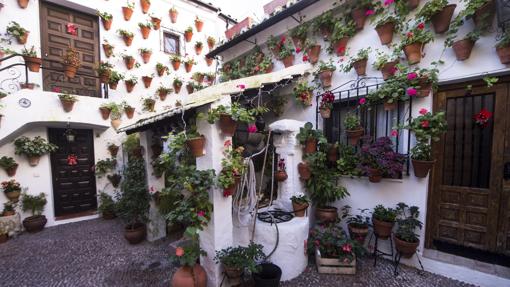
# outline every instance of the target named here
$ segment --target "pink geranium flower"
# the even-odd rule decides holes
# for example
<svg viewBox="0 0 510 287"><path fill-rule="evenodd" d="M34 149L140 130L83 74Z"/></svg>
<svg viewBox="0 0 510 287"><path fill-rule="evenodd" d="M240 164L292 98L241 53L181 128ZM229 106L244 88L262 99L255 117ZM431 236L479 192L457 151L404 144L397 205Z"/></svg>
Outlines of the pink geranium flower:
<svg viewBox="0 0 510 287"><path fill-rule="evenodd" d="M364 105L366 102L366 98L362 98L359 100L359 104L361 105Z"/></svg>
<svg viewBox="0 0 510 287"><path fill-rule="evenodd" d="M202 217L206 216L205 215L205 212L201 210L202 211L197 212L197 216Z"/></svg>
<svg viewBox="0 0 510 287"><path fill-rule="evenodd" d="M184 249L181 247L177 247L175 253L177 257L182 257L184 254Z"/></svg>
<svg viewBox="0 0 510 287"><path fill-rule="evenodd" d="M408 96L415 96L417 94L417 90L415 88L411 87L406 90L408 91L406 91Z"/></svg>
<svg viewBox="0 0 510 287"><path fill-rule="evenodd" d="M224 147L230 147L232 145L232 141L231 140L227 140L226 142L225 140Z"/></svg>
<svg viewBox="0 0 510 287"><path fill-rule="evenodd" d="M419 30L423 30L425 28L425 24L423 23L419 23L417 26L417 27Z"/></svg>
<svg viewBox="0 0 510 287"><path fill-rule="evenodd" d="M302 49L298 47L297 49L296 47L296 53L300 53Z"/></svg>
<svg viewBox="0 0 510 287"><path fill-rule="evenodd" d="M236 86L240 89L244 89L243 90L247 87L243 84L240 84Z"/></svg>
<svg viewBox="0 0 510 287"><path fill-rule="evenodd" d="M396 130L392 130L391 133L392 138L393 137L397 137L398 135L398 131Z"/></svg>
<svg viewBox="0 0 510 287"><path fill-rule="evenodd" d="M390 4L394 3L395 0L385 0L384 3L385 6L392 5Z"/></svg>
<svg viewBox="0 0 510 287"><path fill-rule="evenodd" d="M419 110L419 114L424 115L428 113L428 110L424 108L423 108Z"/></svg>
<svg viewBox="0 0 510 287"><path fill-rule="evenodd" d="M366 11L365 14L367 16L374 15L375 13L375 11L370 9Z"/></svg>
<svg viewBox="0 0 510 287"><path fill-rule="evenodd" d="M413 72L412 72L408 74L407 75L407 79L409 80L413 80L417 78L417 73Z"/></svg>
<svg viewBox="0 0 510 287"><path fill-rule="evenodd" d="M431 123L427 120L425 120L421 122L421 126L424 128L429 128L430 124Z"/></svg>
<svg viewBox="0 0 510 287"><path fill-rule="evenodd" d="M248 133L255 133L257 132L257 128L255 124L251 124L249 125L248 126Z"/></svg>
<svg viewBox="0 0 510 287"><path fill-rule="evenodd" d="M306 62L310 60L309 59L308 55L303 55L302 60L304 61L302 62Z"/></svg>

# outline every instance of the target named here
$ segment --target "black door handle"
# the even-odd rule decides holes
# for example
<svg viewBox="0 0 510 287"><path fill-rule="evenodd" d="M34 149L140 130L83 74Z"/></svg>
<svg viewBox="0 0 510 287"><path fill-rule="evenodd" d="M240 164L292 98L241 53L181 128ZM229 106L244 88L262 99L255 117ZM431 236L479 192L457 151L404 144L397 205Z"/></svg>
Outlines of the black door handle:
<svg viewBox="0 0 510 287"><path fill-rule="evenodd" d="M504 180L510 180L510 162L506 162L504 165L504 167L503 176Z"/></svg>

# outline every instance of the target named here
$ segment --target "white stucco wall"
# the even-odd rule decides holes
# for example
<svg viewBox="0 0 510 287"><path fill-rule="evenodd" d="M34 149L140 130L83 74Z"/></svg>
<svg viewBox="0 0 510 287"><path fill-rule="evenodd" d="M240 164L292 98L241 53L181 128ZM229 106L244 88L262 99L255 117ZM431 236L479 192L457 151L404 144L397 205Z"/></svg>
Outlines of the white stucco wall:
<svg viewBox="0 0 510 287"><path fill-rule="evenodd" d="M343 200L335 202L334 206L340 208L348 203L355 211L359 208L372 208L379 203L390 207L400 202L418 206L420 210L420 220L426 224L427 201L428 195L428 179L419 179L413 176L411 168L411 176L406 176L401 180L391 180L385 179L379 184L370 183L367 178L352 178L342 177L339 182L347 188L351 195ZM470 78L488 74L496 74L509 72L509 68L501 63L495 52L496 33L493 32L482 36L475 46L469 59L463 62L457 61L451 48L444 49L444 41L447 36L435 34L435 42L426 45L424 57L418 67L430 67L431 62L436 61L440 58L446 63L439 66L439 84L465 78ZM489 275L464 267L455 267L455 272L449 272L448 264L433 260L424 259L425 269L464 281L490 286L501 286L510 285L510 280ZM376 58L375 50L390 51L387 47L381 45L378 35L368 19L365 27L350 40L347 47L350 55L355 55L360 48L372 47L367 66L367 77L381 77L381 73L371 67ZM293 119L315 123L316 113L316 105L314 100L312 107L303 108L297 104L293 98L291 86L280 90L280 94L289 95L285 111L279 119ZM255 42L262 47L265 55L272 55L264 44L270 36L288 35L288 31L299 25L294 19L288 18L248 39L251 42ZM321 1L293 16L305 16L304 21L310 20L333 7L333 1ZM244 41L220 54L224 63L234 59L250 51L255 46L247 41ZM337 69L334 73L331 90L349 81L357 78L354 69L349 73L343 73ZM340 58L333 54L328 54L326 50L330 42L324 42L320 35L311 35L322 47L320 59L326 61L332 58L338 67L341 63ZM425 98L414 99L413 106L413 116L418 114L419 109L424 108L432 110L433 95ZM472 29L474 25L469 19L460 30L460 36ZM426 226L419 232L421 241L419 251L422 255ZM273 57L274 71L284 68L282 63ZM455 0L448 2L458 4L454 17L461 11L464 4ZM410 260L402 260L403 263L418 266L418 261L414 258ZM295 64L302 63L302 52L295 55ZM395 34L393 43L400 42L399 36ZM390 250L384 241L381 249ZM420 7L413 12L419 11L425 1L421 1ZM319 127L323 124L319 116ZM269 119L270 122L277 119ZM497 30L495 25L493 31ZM311 82L312 76L308 80Z"/></svg>
<svg viewBox="0 0 510 287"><path fill-rule="evenodd" d="M114 64L114 70L124 73L128 79L131 75L138 77L138 83L132 93L128 94L122 81L118 85L117 90L109 90L109 99L92 98L80 96L71 113L65 113L62 109L56 93L42 91L42 72L29 74L29 81L40 86L34 90L25 90L17 91L17 87L10 87L7 82L0 87L0 90L11 94L0 101L5 106L0 112L3 116L0 129L0 155L13 156L20 165L15 178L23 187L27 187L30 194L46 193L49 199L44 213L48 218L48 226L87 218L79 218L71 220L55 221L54 214L50 163L48 155L43 156L38 167L29 167L26 158L14 156L14 147L11 142L17 137L23 135L31 137L39 135L47 139L47 127L64 128L67 122L71 121L71 127L94 129L94 148L96 161L110 157L106 144L112 142L120 145L125 135L116 133L110 126L110 121L102 119L98 109L101 104L112 101L118 103L125 101L136 108L135 116L131 121L123 114L122 120L124 124L135 121L143 115L141 98L151 96L156 98L156 110L161 111L169 107L174 107L177 100L181 100L188 97L185 85L190 80L193 72L215 72L216 63L208 67L205 61L205 55L208 51L207 37L212 36L218 39L227 24L212 11L186 1L153 0L148 14L142 14L139 1L134 1L136 6L131 21L124 21L121 8L126 2L116 4L115 1L93 0L54 0L53 2L86 13L95 14L95 9L113 14L113 23L110 31L105 31L99 19L99 47L101 55L100 59ZM26 47L34 46L41 57L41 42L39 14L39 1L30 1L26 9L19 8L16 0L5 0L0 16L0 33L5 33L5 29L10 21L15 21L30 32ZM162 51L162 31L170 31L181 35L181 57L187 53L195 58L196 64L190 73L186 73L183 62L179 71L174 71L171 65L169 55ZM150 19L149 14L162 18L161 30L152 30L148 39L143 39L137 23ZM163 103L155 94L158 86L172 87L173 80L177 75L184 83L179 96L172 92ZM134 39L131 47L126 47L121 37L117 35L117 29L127 29L134 33ZM128 71L125 66L121 53L132 55L141 66ZM106 58L101 45L104 39L115 46L114 57ZM143 64L138 48L151 48L153 52L149 64ZM97 178L97 191L105 189L112 194L113 190L107 178ZM170 74L158 78L155 66L159 62L169 67ZM193 39L189 44L184 41L182 34L189 25L194 29ZM176 23L171 23L168 10L174 6L178 9L179 15ZM149 90L144 87L141 76L155 74ZM201 34L196 31L194 22L196 15L205 22ZM31 100L31 107L24 109L17 103L22 97ZM194 47L195 41L202 41L204 45L201 55L197 56ZM20 52L23 46L14 41L11 45L2 44L2 46ZM2 62L1 68L13 63L22 62L21 57ZM118 153L118 171L122 170L122 151ZM0 81L10 77L9 71L1 71ZM4 172L0 170L0 181L11 179ZM23 67L17 67L21 72L20 83L25 81ZM2 192L0 196L0 210L6 200ZM162 180L154 180L156 189L162 185ZM148 167L149 177L152 177L152 168Z"/></svg>

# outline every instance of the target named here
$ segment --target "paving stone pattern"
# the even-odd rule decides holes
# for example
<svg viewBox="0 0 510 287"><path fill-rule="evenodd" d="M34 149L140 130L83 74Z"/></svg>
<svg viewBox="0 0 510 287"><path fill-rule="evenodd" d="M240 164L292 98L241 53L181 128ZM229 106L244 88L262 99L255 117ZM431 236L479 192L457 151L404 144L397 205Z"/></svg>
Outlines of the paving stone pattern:
<svg viewBox="0 0 510 287"><path fill-rule="evenodd" d="M13 286L67 286L79 287L98 286L148 286L152 287L169 286L171 277L176 268L167 260L173 251L171 238L152 243L144 242L138 245L130 245L123 239L123 223L119 220L106 221L99 219L69 224L48 228L37 234L23 234L0 245L0 286L8 287ZM331 275L318 274L313 264L299 277L291 281L282 283L282 287L337 286L421 286L472 286L460 282L426 272L421 275L413 268L403 267L398 277L393 277L392 266L389 261L379 260L375 269L370 258L360 260L358 274L353 276Z"/></svg>

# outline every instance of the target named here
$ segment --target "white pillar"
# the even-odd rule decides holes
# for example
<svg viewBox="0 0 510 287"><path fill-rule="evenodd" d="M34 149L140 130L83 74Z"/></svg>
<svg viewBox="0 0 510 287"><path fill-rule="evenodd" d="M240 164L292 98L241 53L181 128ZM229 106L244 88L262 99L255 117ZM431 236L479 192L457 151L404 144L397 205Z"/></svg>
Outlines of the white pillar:
<svg viewBox="0 0 510 287"><path fill-rule="evenodd" d="M232 205L232 197L223 198L223 191L213 185L210 190L210 199L213 204L213 211L210 221L204 231L200 232L200 246L208 255L201 258L201 264L206 270L208 277L208 287L219 287L222 279L222 270L220 270L220 265L214 262L215 251L231 246L233 242ZM199 133L205 136L206 140L205 149L205 155L196 159L198 170L214 169L217 176L221 170L221 162L223 155L224 141L232 138L223 136L216 124L210 124L206 121L197 121L197 128ZM219 105L230 106L230 97L224 97L224 98L212 104L212 108ZM210 104L199 109L199 112L206 112L210 109ZM223 286L227 286L224 282Z"/></svg>

